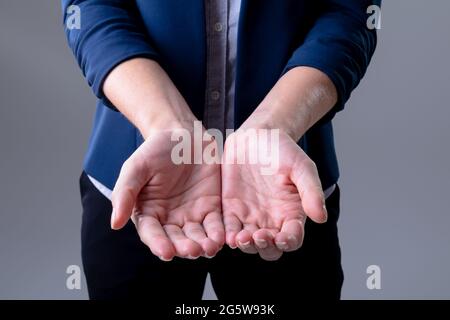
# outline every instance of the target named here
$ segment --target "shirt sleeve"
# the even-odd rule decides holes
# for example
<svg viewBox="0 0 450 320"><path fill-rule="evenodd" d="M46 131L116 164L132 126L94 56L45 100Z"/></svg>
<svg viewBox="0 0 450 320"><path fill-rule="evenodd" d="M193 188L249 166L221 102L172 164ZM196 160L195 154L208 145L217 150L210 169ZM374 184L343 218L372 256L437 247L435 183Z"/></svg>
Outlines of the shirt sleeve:
<svg viewBox="0 0 450 320"><path fill-rule="evenodd" d="M376 46L377 40L376 30L370 30L367 25L368 15L367 10L370 5L381 5L381 0L376 1L364 0L319 0L317 18L302 44L293 53L283 73L297 66L306 66L315 68L325 73L335 85L338 95L338 103L318 122L325 122L331 120L337 112L343 109L345 104L350 97L352 91L356 88L366 71Z"/></svg>
<svg viewBox="0 0 450 320"><path fill-rule="evenodd" d="M80 23L79 28L71 28L65 23L65 31L69 45L74 54L81 69L89 85L93 90L95 95L111 108L115 109L105 96L102 89L103 83L106 77L112 69L123 61L136 57L146 57L157 60L158 56L156 51L152 46L147 36L133 1L125 0L62 0L64 22L69 18L73 11L71 6L76 6L80 16Z"/></svg>

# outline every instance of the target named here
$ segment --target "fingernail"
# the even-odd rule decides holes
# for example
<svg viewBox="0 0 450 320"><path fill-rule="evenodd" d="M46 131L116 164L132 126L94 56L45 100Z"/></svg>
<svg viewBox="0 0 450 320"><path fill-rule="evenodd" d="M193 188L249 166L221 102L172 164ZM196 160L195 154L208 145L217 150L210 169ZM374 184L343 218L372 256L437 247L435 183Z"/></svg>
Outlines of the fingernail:
<svg viewBox="0 0 450 320"><path fill-rule="evenodd" d="M159 256L160 260L167 262L171 261L172 259L173 258L167 259L162 256Z"/></svg>
<svg viewBox="0 0 450 320"><path fill-rule="evenodd" d="M250 241L248 241L244 243L240 242L238 242L239 246L240 247L244 249L246 249L250 247Z"/></svg>
<svg viewBox="0 0 450 320"><path fill-rule="evenodd" d="M188 255L187 258L193 260L197 259L198 258L200 257L198 256L194 256Z"/></svg>
<svg viewBox="0 0 450 320"><path fill-rule="evenodd" d="M111 219L110 224L111 224L111 228L114 229L113 224L114 226L116 212L113 208L111 215Z"/></svg>
<svg viewBox="0 0 450 320"><path fill-rule="evenodd" d="M325 215L325 222L326 222L328 218L328 214L327 209L325 204L323 204L323 207Z"/></svg>
<svg viewBox="0 0 450 320"><path fill-rule="evenodd" d="M289 235L288 238L289 241L293 242L297 242L297 237L294 235Z"/></svg>
<svg viewBox="0 0 450 320"><path fill-rule="evenodd" d="M232 249L236 249L238 247L235 245L231 245L230 243L229 247Z"/></svg>
<svg viewBox="0 0 450 320"><path fill-rule="evenodd" d="M209 259L211 259L215 257L215 255L213 255L211 256L205 253L205 257Z"/></svg>
<svg viewBox="0 0 450 320"><path fill-rule="evenodd" d="M259 240L255 240L256 245L260 248L263 249L267 247L268 246L267 241L262 239L257 239Z"/></svg>
<svg viewBox="0 0 450 320"><path fill-rule="evenodd" d="M279 249L283 250L287 250L289 247L287 243L288 242L277 242L276 244Z"/></svg>

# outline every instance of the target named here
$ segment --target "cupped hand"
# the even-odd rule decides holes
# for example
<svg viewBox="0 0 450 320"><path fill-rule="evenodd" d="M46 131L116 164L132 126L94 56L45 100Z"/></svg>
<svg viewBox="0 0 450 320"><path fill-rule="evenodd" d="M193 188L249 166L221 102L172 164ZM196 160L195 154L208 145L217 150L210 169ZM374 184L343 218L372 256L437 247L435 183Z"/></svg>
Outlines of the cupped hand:
<svg viewBox="0 0 450 320"><path fill-rule="evenodd" d="M111 225L113 229L119 229L123 227L131 216L141 240L149 247L153 254L166 261L170 260L175 256L194 259L200 256L213 257L223 245L225 238L221 212L221 177L219 164L194 164L184 163L178 164L174 161L172 152L179 141L172 141L172 129L154 134L141 145L123 165L112 195L113 213L111 219Z"/></svg>
<svg viewBox="0 0 450 320"><path fill-rule="evenodd" d="M306 216L314 221L319 223L326 222L327 214L324 202L324 196L315 164L289 136L281 131L271 131L265 136L258 131L258 141L254 144L254 135L250 135L245 131L238 130L227 138L224 150L222 169L222 202L227 244L233 248L238 247L245 253L259 253L264 260L278 260L284 252L296 250L302 245ZM278 136L278 142L274 139L270 139L272 133Z"/></svg>

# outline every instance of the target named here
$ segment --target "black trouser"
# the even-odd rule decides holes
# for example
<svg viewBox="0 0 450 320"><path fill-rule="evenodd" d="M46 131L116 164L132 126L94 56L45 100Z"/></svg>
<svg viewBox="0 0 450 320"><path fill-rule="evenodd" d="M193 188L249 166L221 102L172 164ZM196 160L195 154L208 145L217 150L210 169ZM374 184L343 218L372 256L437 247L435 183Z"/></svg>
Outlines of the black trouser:
<svg viewBox="0 0 450 320"><path fill-rule="evenodd" d="M134 226L131 221L120 231L110 230L111 203L93 185L84 172L80 179L80 185L83 209L82 226L82 258L90 299L116 299L120 298L161 299L173 301L192 301L201 299L207 273L210 273L213 287L219 299L259 300L264 301L286 299L339 299L343 280L340 251L337 233L337 222L339 214L339 188L325 201L329 215L327 223L320 225L307 220L303 246L295 252L286 253L277 261L268 262L263 260L257 255L245 254L238 249L232 250L226 246L212 259L201 258L194 260L176 258L170 262L159 261L139 239Z"/></svg>

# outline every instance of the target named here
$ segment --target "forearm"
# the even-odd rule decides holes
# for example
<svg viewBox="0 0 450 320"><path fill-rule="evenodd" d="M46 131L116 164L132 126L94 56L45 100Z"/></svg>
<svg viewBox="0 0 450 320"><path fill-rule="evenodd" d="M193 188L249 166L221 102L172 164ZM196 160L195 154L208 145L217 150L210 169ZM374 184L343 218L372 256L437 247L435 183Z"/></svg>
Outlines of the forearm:
<svg viewBox="0 0 450 320"><path fill-rule="evenodd" d="M179 128L193 125L195 118L183 97L165 72L158 63L149 59L141 58L135 58L122 63L112 70L105 80L103 90L106 96L122 114L134 124L145 138L151 135L152 131L173 128Z"/></svg>
<svg viewBox="0 0 450 320"><path fill-rule="evenodd" d="M329 111L336 104L337 96L336 88L330 79L323 73L316 69L308 67L296 67L287 72L276 84L253 113L244 123L241 128L254 128L279 129L287 133L293 140L297 141L303 136L305 132Z"/></svg>

